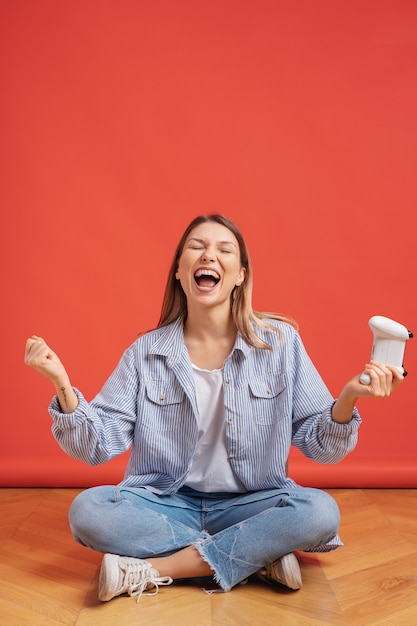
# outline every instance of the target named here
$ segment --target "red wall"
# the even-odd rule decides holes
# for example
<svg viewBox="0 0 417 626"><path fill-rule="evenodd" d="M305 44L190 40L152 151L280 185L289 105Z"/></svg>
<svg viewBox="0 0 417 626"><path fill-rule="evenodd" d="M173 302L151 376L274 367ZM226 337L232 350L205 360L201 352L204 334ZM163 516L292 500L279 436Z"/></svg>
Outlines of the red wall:
<svg viewBox="0 0 417 626"><path fill-rule="evenodd" d="M298 319L306 346L334 395L369 358L372 337L366 321L374 314L391 316L417 332L416 274L417 6L413 0L314 0L175 0L36 0L2 0L0 4L1 244L2 297L0 479L4 485L80 485L119 481L126 458L93 469L67 458L51 437L47 407L52 391L51 383L23 365L24 340L31 334L41 334L63 359L75 383L91 399L113 368L124 348L142 331L156 325L168 267L177 240L190 219L201 212L223 212L235 219L248 239L255 270L255 308L288 313ZM417 346L410 341L405 355L410 377L391 399L359 402L364 419L357 450L338 467L321 467L292 456L292 474L302 482L326 485L417 486L415 383L417 375Z"/></svg>

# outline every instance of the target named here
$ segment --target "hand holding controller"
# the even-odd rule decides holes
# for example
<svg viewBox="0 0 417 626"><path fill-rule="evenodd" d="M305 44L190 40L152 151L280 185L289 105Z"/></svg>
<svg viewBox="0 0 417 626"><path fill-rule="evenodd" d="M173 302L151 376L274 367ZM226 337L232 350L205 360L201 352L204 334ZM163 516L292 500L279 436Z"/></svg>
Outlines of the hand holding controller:
<svg viewBox="0 0 417 626"><path fill-rule="evenodd" d="M406 342L409 338L414 337L412 333L408 331L406 327L386 317L380 316L372 316L368 322L374 335L373 346L372 345L371 359L385 365L394 366L404 374L403 361ZM368 374L362 373L359 380L363 385L369 385L371 381Z"/></svg>

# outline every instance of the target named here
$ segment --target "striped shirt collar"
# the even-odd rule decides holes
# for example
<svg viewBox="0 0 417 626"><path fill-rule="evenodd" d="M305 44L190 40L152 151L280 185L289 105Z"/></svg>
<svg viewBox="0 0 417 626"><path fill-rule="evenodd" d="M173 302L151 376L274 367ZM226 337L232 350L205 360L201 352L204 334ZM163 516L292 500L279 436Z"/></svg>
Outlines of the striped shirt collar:
<svg viewBox="0 0 417 626"><path fill-rule="evenodd" d="M157 329L157 336L155 341L148 352L151 354L163 356L168 358L171 366L181 359L181 355L185 347L183 328L183 318L178 318L176 321L168 325ZM242 353L244 357L247 357L252 349L244 340L238 332L232 352L238 350Z"/></svg>

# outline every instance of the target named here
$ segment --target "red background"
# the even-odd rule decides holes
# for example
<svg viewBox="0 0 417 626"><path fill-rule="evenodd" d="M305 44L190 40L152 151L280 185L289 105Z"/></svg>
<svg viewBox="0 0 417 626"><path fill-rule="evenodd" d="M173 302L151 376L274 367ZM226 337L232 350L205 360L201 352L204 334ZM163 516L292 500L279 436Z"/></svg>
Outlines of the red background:
<svg viewBox="0 0 417 626"><path fill-rule="evenodd" d="M1 269L2 273L1 480L2 485L87 485L121 480L126 456L97 469L67 458L52 438L47 409L53 386L22 363L26 336L41 334L63 359L74 383L91 399L137 334L156 325L169 264L177 240L192 217L203 212L224 212L239 224L249 244L255 271L254 308L288 313L298 320L307 349L334 395L369 359L372 337L366 321L374 314L390 316L417 332L416 276L417 6L413 0L340 1L312 0L67 0L0 0L1 98ZM411 374L399 391L388 400L359 401L358 407L364 419L358 446L349 458L335 467L319 466L292 455L291 474L305 484L329 486L417 486L415 383L417 375L417 350L412 340L406 348L406 366Z"/></svg>

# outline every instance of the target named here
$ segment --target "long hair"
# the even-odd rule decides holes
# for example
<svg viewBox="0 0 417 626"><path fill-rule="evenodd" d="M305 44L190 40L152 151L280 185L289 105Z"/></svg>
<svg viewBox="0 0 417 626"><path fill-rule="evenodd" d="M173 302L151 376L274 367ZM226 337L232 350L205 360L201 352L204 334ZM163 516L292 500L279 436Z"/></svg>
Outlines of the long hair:
<svg viewBox="0 0 417 626"><path fill-rule="evenodd" d="M258 327L270 331L277 331L276 327L267 323L268 318L286 322L297 328L297 324L292 318L272 313L262 313L254 311L252 307L253 274L251 261L245 241L239 229L229 218L218 214L210 214L196 217L189 225L182 236L175 252L169 272L162 305L160 317L157 327L165 326L180 318L185 321L187 317L187 300L180 283L175 276L185 243L192 230L203 223L214 222L225 227L234 234L239 246L241 268L245 268L245 278L242 284L234 288L231 295L231 312L233 320L238 331L246 342L253 347L265 349L272 349L269 345L258 337L254 329Z"/></svg>

